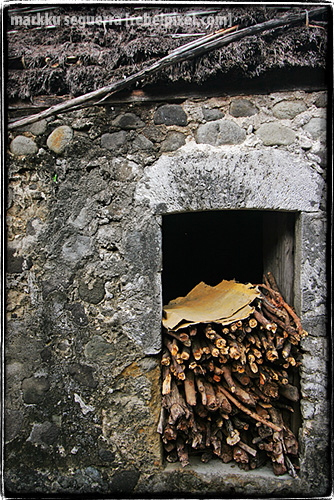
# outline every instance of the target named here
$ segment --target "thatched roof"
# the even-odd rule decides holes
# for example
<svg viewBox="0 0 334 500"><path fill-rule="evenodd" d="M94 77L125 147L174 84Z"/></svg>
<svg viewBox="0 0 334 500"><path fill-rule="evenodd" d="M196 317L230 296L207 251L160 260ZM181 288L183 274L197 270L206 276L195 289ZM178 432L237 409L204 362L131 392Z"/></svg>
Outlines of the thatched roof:
<svg viewBox="0 0 334 500"><path fill-rule="evenodd" d="M6 88L10 99L28 99L38 95L77 96L91 91L132 74L166 55L172 50L203 35L232 24L241 28L283 16L291 12L305 12L305 8L299 7L243 6L215 6L211 8L171 6L167 8L123 6L117 7L106 4L73 6L60 6L30 7L8 9L8 78ZM282 69L317 72L325 71L326 63L328 15L324 14L307 24L306 14L304 23L297 26L287 26L265 32L259 36L249 36L220 49L215 50L189 61L185 61L163 70L150 79L147 84L190 83L200 85L218 78L230 84L244 79L250 81ZM117 23L99 23L100 20L119 19ZM20 18L25 25L16 25L13 16ZM32 25L32 16L38 16L36 20L40 25ZM41 25L41 18L48 23L48 27ZM178 12L178 17L165 15Z"/></svg>

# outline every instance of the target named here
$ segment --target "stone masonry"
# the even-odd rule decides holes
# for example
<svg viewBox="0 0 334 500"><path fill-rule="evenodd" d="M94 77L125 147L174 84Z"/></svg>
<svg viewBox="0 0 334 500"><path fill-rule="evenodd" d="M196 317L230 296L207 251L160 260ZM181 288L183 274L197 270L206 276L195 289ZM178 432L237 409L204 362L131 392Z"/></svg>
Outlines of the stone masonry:
<svg viewBox="0 0 334 500"><path fill-rule="evenodd" d="M8 143L7 280L7 320L5 344L6 387L5 404L5 480L8 491L16 493L84 493L107 494L203 492L228 494L323 495L328 489L329 400L327 393L328 339L326 335L326 92L294 92L188 100L170 104L150 103L89 108L49 118L10 134ZM301 467L299 479L277 478L266 470L247 473L222 465L195 465L183 471L177 466L165 467L156 430L160 412L161 284L161 216L170 213L219 209L285 210L297 212L295 269L295 306L309 335L303 340L304 358L301 374L301 410L303 421L300 431Z"/></svg>

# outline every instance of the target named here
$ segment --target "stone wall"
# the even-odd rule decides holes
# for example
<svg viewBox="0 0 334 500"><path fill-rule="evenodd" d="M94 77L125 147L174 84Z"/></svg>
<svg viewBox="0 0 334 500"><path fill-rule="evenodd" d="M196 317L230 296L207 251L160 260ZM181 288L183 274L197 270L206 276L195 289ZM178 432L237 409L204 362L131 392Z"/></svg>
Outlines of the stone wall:
<svg viewBox="0 0 334 500"><path fill-rule="evenodd" d="M325 183L326 155L326 92L297 92L187 100L174 104L143 103L83 109L43 120L10 135L8 145L8 180L7 323L5 345L6 387L5 427L6 455L6 485L9 491L54 493L217 492L245 494L274 491L279 495L294 492L320 495L328 489L327 459L325 455L329 443L328 426L326 307L326 206ZM230 208L297 211L296 247L295 305L310 335L302 342L305 352L301 378L303 424L300 433L302 467L299 480L275 478L268 473L197 467L183 470L163 466L157 425L160 412L160 369L159 365L161 305L161 216L169 213Z"/></svg>

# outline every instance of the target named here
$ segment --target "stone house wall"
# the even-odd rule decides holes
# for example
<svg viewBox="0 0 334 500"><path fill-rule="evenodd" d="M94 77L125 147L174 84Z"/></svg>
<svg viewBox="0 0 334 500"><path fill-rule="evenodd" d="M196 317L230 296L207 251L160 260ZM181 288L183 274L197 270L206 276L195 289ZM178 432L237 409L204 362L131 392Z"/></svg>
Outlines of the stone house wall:
<svg viewBox="0 0 334 500"><path fill-rule="evenodd" d="M190 99L175 103L138 103L87 108L43 120L10 135L8 143L7 250L7 322L5 344L6 388L6 487L13 492L76 493L200 492L279 493L290 492L320 494L328 485L326 450L329 442L328 425L326 307L326 199L325 188L326 146L326 93L297 91L244 96ZM303 342L304 360L301 372L301 479L277 478L267 472L246 473L225 467L225 473L203 468L182 471L163 465L157 425L160 413L161 281L161 216L170 213L225 209L291 210L297 213L296 247L295 306L309 335Z"/></svg>

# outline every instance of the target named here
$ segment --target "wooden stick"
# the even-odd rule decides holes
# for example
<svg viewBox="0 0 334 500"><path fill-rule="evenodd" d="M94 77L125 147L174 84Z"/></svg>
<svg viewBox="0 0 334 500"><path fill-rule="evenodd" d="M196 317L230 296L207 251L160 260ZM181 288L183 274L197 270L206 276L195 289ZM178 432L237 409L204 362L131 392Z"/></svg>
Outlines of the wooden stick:
<svg viewBox="0 0 334 500"><path fill-rule="evenodd" d="M160 417L157 429L157 432L162 435L163 434L167 418L167 411L165 407L163 405L161 408Z"/></svg>
<svg viewBox="0 0 334 500"><path fill-rule="evenodd" d="M203 352L203 350L201 346L199 341L194 339L192 342L192 350L193 356L196 361L198 361L201 359Z"/></svg>
<svg viewBox="0 0 334 500"><path fill-rule="evenodd" d="M291 349L292 346L290 341L286 340L283 347L282 352L282 356L285 360L286 359L289 357Z"/></svg>
<svg viewBox="0 0 334 500"><path fill-rule="evenodd" d="M188 370L186 373L186 377L184 381L185 393L187 403L191 406L195 406L196 404L196 393L194 375L192 371Z"/></svg>
<svg viewBox="0 0 334 500"><path fill-rule="evenodd" d="M286 384L279 387L279 394L280 394L291 401L293 401L295 402L299 401L299 393L298 388L290 384Z"/></svg>
<svg viewBox="0 0 334 500"><path fill-rule="evenodd" d="M197 328L196 326L192 326L190 327L189 328L189 334L192 338L192 336L196 336L197 334Z"/></svg>
<svg viewBox="0 0 334 500"><path fill-rule="evenodd" d="M205 390L204 381L202 377L198 376L197 375L195 379L198 390L201 396L203 406L206 406L207 402L207 398Z"/></svg>
<svg viewBox="0 0 334 500"><path fill-rule="evenodd" d="M221 386L221 390L230 401L238 408L243 412L250 416L250 417L267 426L278 432L280 432L283 428L279 427L271 422L266 420L262 418L258 415L244 406L236 399L226 390L222 387Z"/></svg>
<svg viewBox="0 0 334 500"><path fill-rule="evenodd" d="M180 355L182 360L189 360L190 356L190 348L188 347L184 347L182 351L181 355Z"/></svg>
<svg viewBox="0 0 334 500"><path fill-rule="evenodd" d="M215 392L212 385L208 382L207 381L203 381L203 383L207 400L206 407L211 411L215 411L219 408L219 403L216 398Z"/></svg>
<svg viewBox="0 0 334 500"><path fill-rule="evenodd" d="M165 366L169 366L171 362L170 354L168 350L164 348L163 351L161 361L161 365Z"/></svg>
<svg viewBox="0 0 334 500"><path fill-rule="evenodd" d="M253 329L257 327L257 320L253 317L252 316L249 320L249 326L252 330Z"/></svg>
<svg viewBox="0 0 334 500"><path fill-rule="evenodd" d="M270 330L274 332L275 334L277 327L277 325L273 324L275 323L272 323L266 318L260 312L256 310L254 310L254 314L253 312L255 318L266 330Z"/></svg>
<svg viewBox="0 0 334 500"><path fill-rule="evenodd" d="M168 338L167 337L163 337L163 342L170 352L172 356L176 356L176 355L179 351L179 347L175 339L172 340L172 341Z"/></svg>
<svg viewBox="0 0 334 500"><path fill-rule="evenodd" d="M234 381L232 377L231 370L229 366L225 365L220 368L215 367L215 373L219 375L223 375L226 382L231 392L234 393L236 390L236 386Z"/></svg>
<svg viewBox="0 0 334 500"><path fill-rule="evenodd" d="M231 446L235 446L240 440L240 434L238 430L233 428L233 424L232 424L231 420L226 420L225 423L225 428L227 432L228 435L226 440L227 444Z"/></svg>
<svg viewBox="0 0 334 500"><path fill-rule="evenodd" d="M162 385L162 395L166 395L170 393L171 391L171 382L172 380L170 367L168 366L164 366L162 372L162 376L163 380Z"/></svg>
<svg viewBox="0 0 334 500"><path fill-rule="evenodd" d="M166 333L174 338L179 341L183 343L190 348L191 342L189 338L189 335L184 332L175 332L170 330L166 330Z"/></svg>
<svg viewBox="0 0 334 500"><path fill-rule="evenodd" d="M220 391L220 386L218 385L216 385L214 389L215 389L216 398L218 402L221 413L222 411L224 414L228 414L231 413L232 409L231 405L229 401L223 393L223 392Z"/></svg>

